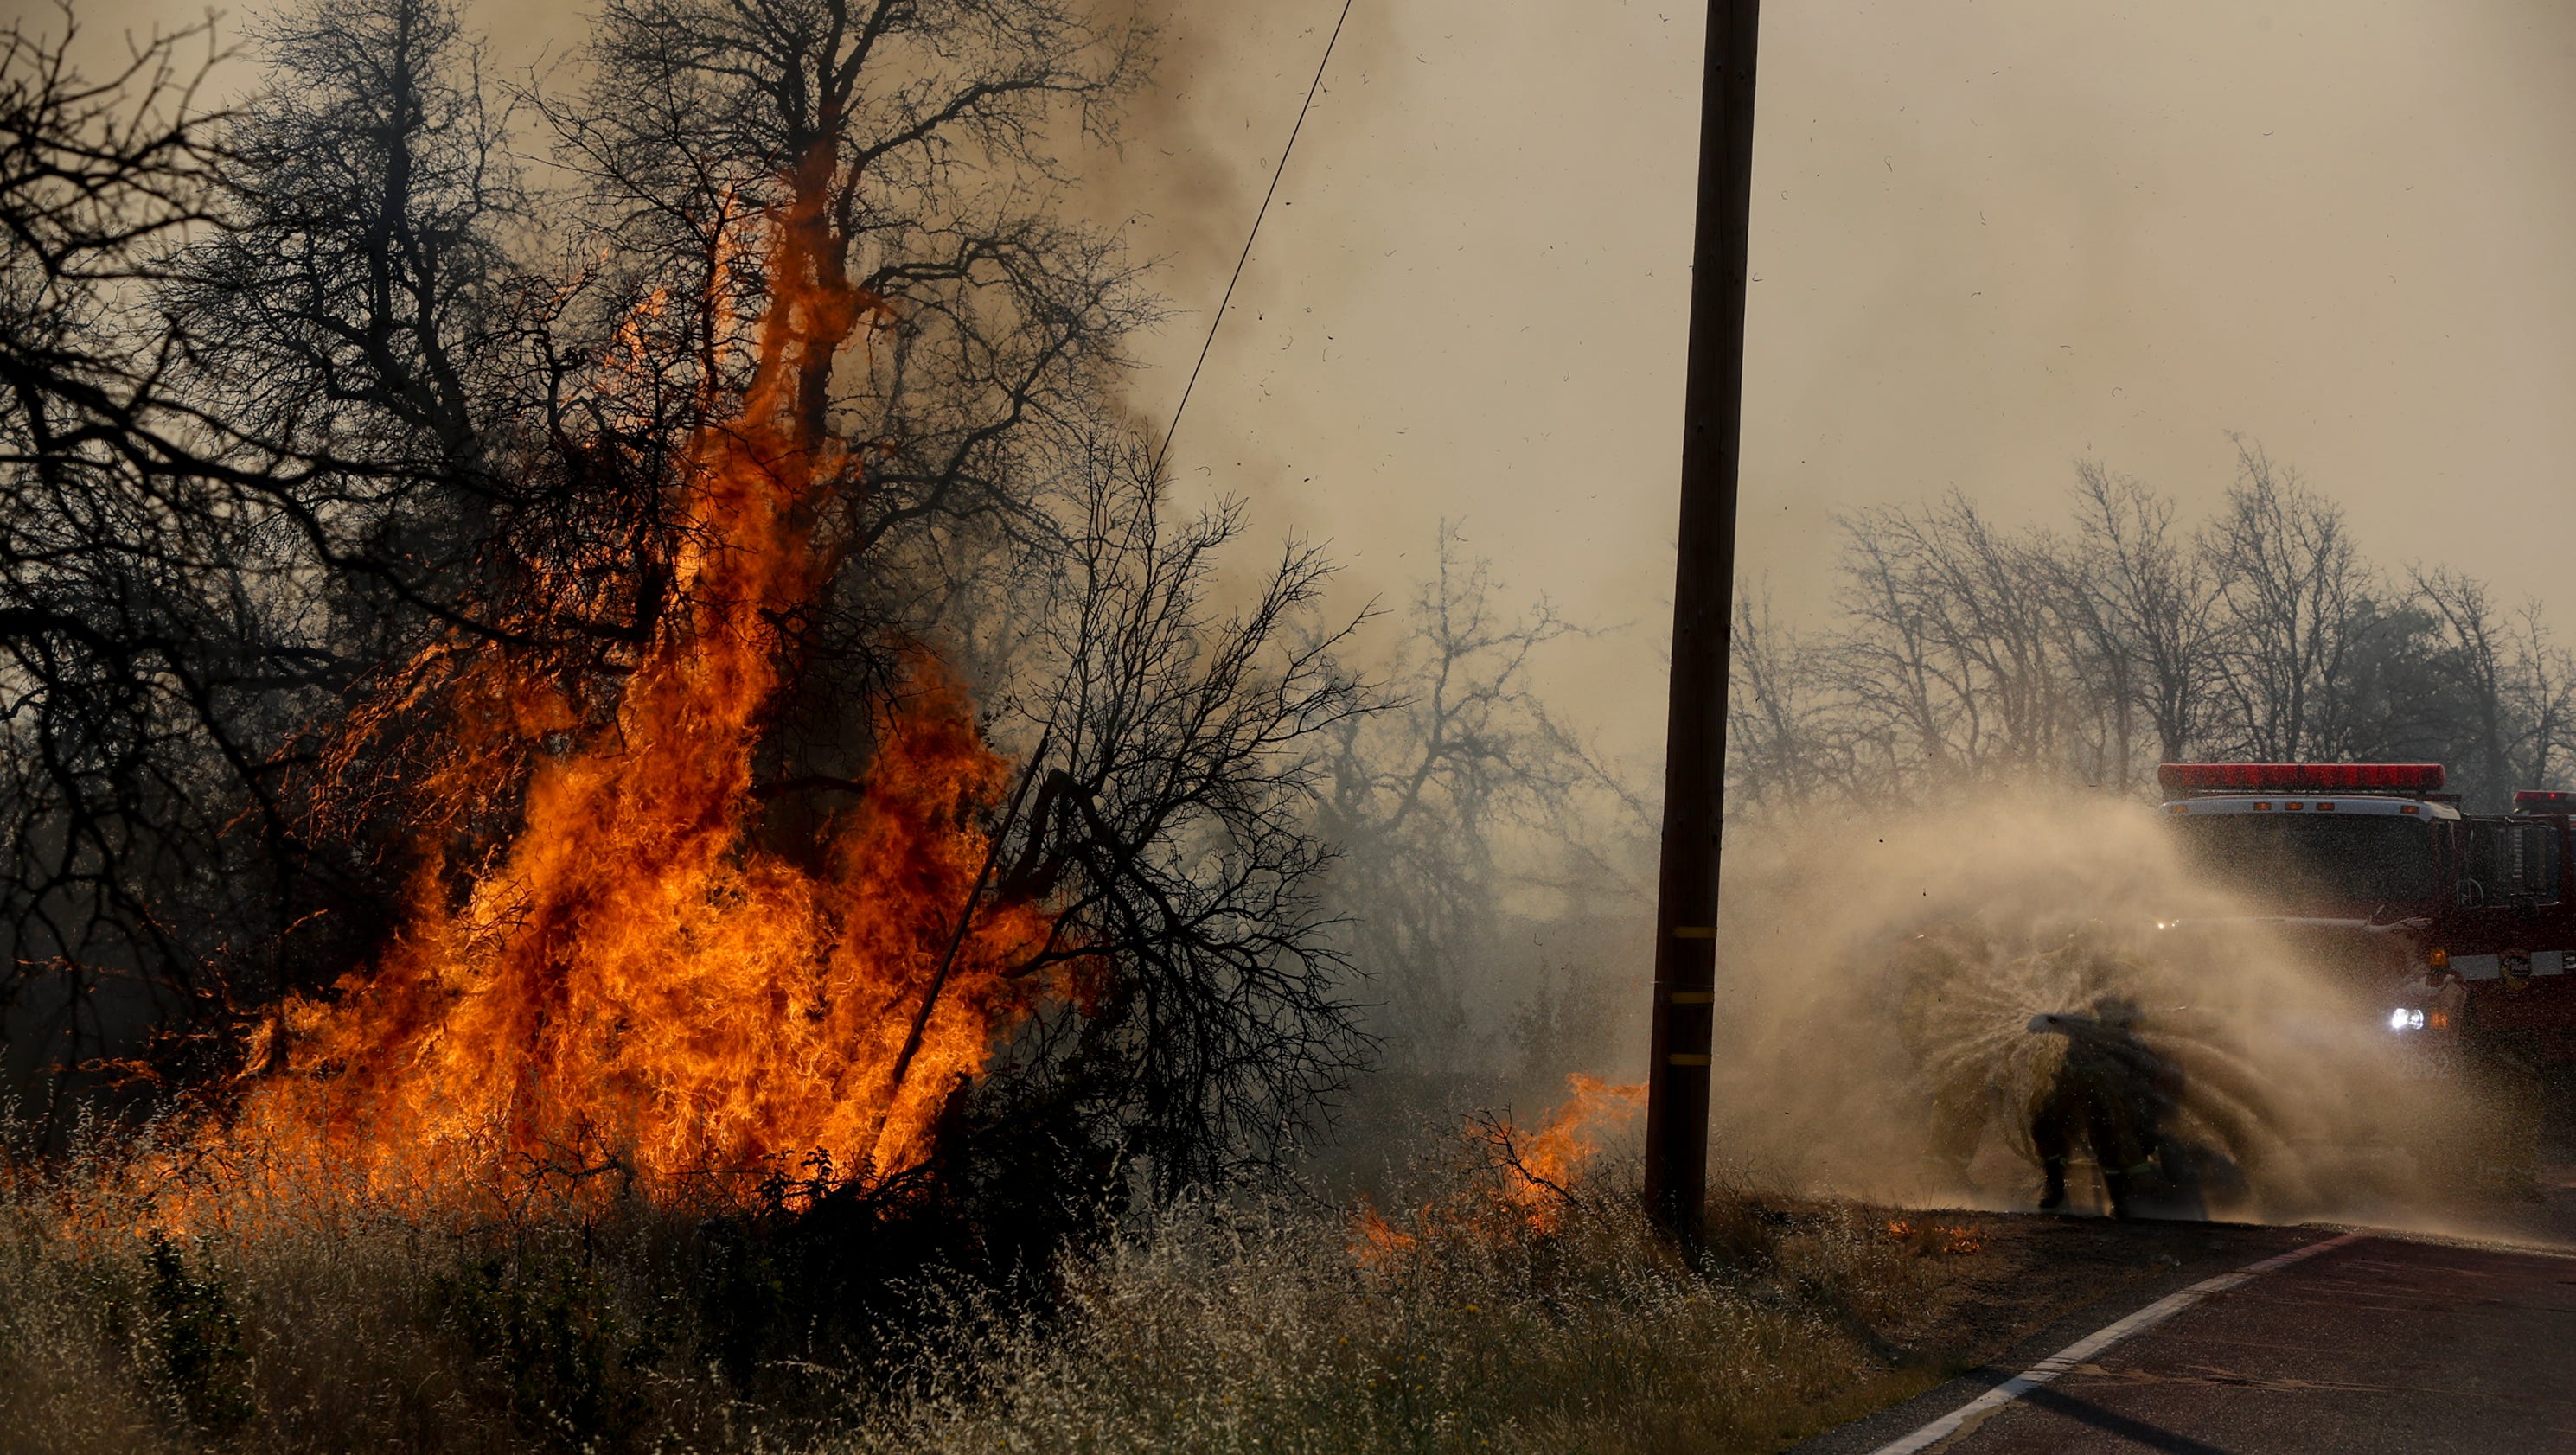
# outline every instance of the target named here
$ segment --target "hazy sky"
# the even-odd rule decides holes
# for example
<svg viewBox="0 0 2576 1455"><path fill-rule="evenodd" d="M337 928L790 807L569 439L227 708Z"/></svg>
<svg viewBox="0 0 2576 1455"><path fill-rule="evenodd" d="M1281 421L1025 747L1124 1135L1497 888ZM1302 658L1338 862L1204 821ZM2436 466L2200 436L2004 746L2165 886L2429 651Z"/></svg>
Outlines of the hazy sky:
<svg viewBox="0 0 2576 1455"><path fill-rule="evenodd" d="M2576 611L2556 567L2576 542L2575 457L2576 5L2560 0L2307 0L2303 3L1773 0L1762 19L1742 552L1785 610L1825 604L1839 511L1961 488L2011 520L2056 515L2076 456L2095 456L2203 506L2228 482L2231 429L2253 436L2348 506L2362 543L2383 563L2440 559ZM1402 595L1446 516L1524 592L1548 591L1572 617L1631 630L1567 649L1549 679L1621 751L1658 748L1702 13L1689 3L1359 0L1174 450L1181 471L1257 502L1264 535L1298 528L1333 541L1357 588ZM1144 251L1168 255L1176 316L1135 390L1141 412L1167 417L1340 0L1179 0L1160 97L1102 191ZM578 8L478 0L504 64L576 29ZM195 11L92 5L93 24Z"/></svg>
<svg viewBox="0 0 2576 1455"><path fill-rule="evenodd" d="M2381 561L2442 560L2492 576L2509 595L2552 594L2576 536L2571 348L2576 341L2576 5L2523 0L2301 3L1775 3L1765 6L1756 142L1742 562L1789 609L1823 605L1841 510L1961 488L2011 518L2056 513L2076 456L2093 455L2201 505L2228 483L2233 429L2255 437L2349 507L2361 540ZM1579 702L1622 741L1650 745L1660 721L1657 645L1668 578L1701 12L1686 4L1360 3L1352 21L1370 46L1308 126L1248 289L1263 317L1231 319L1180 451L1203 462L1234 436L1296 469L1274 489L1369 570L1396 574L1447 513L1525 587L1546 586L1576 615L1641 624L1625 647L1591 644ZM1250 103L1262 91L1293 107L1304 58L1285 26L1206 114L1251 116L1256 137L1281 128ZM1179 295L1207 296L1203 269L1181 269ZM1202 145L1241 145L1212 123Z"/></svg>

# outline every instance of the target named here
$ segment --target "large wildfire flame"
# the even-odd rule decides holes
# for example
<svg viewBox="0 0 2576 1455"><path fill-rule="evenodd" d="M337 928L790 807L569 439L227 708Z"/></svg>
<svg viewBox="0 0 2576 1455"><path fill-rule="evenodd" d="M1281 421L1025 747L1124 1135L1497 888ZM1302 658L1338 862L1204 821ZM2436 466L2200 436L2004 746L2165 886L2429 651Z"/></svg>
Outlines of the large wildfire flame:
<svg viewBox="0 0 2576 1455"><path fill-rule="evenodd" d="M698 439L685 509L690 547L676 565L677 609L632 676L610 729L542 762L526 792L524 825L458 908L429 873L388 956L328 1002L289 1002L233 1130L234 1144L314 1153L379 1185L427 1171L623 1167L651 1189L822 1153L839 1172L899 1170L924 1158L951 1091L986 1064L994 1038L1025 1007L1030 987L1016 978L1050 931L1035 906L989 905L969 914L991 850L974 820L1009 790L1010 766L981 743L959 688L936 668L917 673L910 703L880 741L863 793L814 865L787 860L752 841L753 756L762 716L784 684L774 620L813 599L826 573L814 535L818 489L848 463L822 426L822 393L836 352L881 305L849 285L824 212L828 161L795 177L797 202L776 214L758 362L738 417ZM569 720L545 682L485 682L508 732Z"/></svg>

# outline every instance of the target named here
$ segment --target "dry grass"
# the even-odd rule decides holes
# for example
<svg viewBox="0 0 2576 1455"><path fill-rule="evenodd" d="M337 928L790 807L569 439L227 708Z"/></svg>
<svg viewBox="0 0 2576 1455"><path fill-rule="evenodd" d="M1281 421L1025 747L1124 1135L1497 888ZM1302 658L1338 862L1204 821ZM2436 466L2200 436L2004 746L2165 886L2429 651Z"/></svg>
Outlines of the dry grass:
<svg viewBox="0 0 2576 1455"><path fill-rule="evenodd" d="M1129 1231L1071 1273L1064 1315L1053 1325L1012 1321L978 1298L952 1301L943 1321L980 1327L972 1357L920 1360L907 1396L823 1443L827 1450L1556 1451L1766 1450L1919 1386L1922 1376L1892 1367L1870 1327L1910 1317L1924 1298L1927 1267L1854 1213L1790 1217L1767 1235L1757 1270L1695 1271L1662 1247L1633 1215L1577 1219L1551 1236L1419 1218L1398 1229L1410 1242L1358 1244L1346 1215L1181 1206Z"/></svg>
<svg viewBox="0 0 2576 1455"><path fill-rule="evenodd" d="M1858 1209L1716 1199L1709 1256L1691 1265L1654 1240L1615 1176L1595 1174L1546 1232L1496 1192L1492 1147L1470 1140L1416 1173L1403 1214L1375 1222L1314 1201L1187 1200L1129 1217L1034 1289L916 1278L862 1330L756 1327L794 1318L792 1292L705 1221L634 1208L473 1223L274 1196L223 1236L156 1239L134 1233L107 1161L18 1176L0 1196L0 1446L12 1451L391 1450L1204 1451L1765 1450L1920 1387L1936 1375L1892 1355L1949 1273L1938 1245L1889 1235L1884 1218Z"/></svg>

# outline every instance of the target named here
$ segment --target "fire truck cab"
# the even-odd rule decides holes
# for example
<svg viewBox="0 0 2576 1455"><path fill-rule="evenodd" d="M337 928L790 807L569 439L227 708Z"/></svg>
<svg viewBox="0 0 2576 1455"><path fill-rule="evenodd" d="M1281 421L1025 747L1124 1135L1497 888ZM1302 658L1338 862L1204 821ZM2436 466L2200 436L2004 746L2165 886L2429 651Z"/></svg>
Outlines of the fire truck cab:
<svg viewBox="0 0 2576 1455"><path fill-rule="evenodd" d="M2576 793L2519 792L2511 815L2465 814L2438 764L2193 763L2162 765L2163 813L2187 862L2267 915L2291 940L2303 939L2364 982L2393 1056L2413 1075L2465 1082L2501 1116L2538 1130L2543 1085L2561 1082L2576 1059L2576 856L2569 841Z"/></svg>

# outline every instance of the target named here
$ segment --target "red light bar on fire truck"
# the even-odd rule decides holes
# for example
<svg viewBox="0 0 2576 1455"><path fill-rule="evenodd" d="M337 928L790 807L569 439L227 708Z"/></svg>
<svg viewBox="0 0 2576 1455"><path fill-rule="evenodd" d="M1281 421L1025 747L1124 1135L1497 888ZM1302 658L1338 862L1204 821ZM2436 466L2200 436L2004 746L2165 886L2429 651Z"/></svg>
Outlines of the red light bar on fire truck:
<svg viewBox="0 0 2576 1455"><path fill-rule="evenodd" d="M2440 764L2330 763L2165 763L2158 768L2159 785L2170 792L2251 792L2274 793L2382 792L2427 793L2442 789L2445 771Z"/></svg>
<svg viewBox="0 0 2576 1455"><path fill-rule="evenodd" d="M2576 814L2576 793L2538 790L2522 790L2516 792L2513 802L2514 812L2525 814Z"/></svg>

